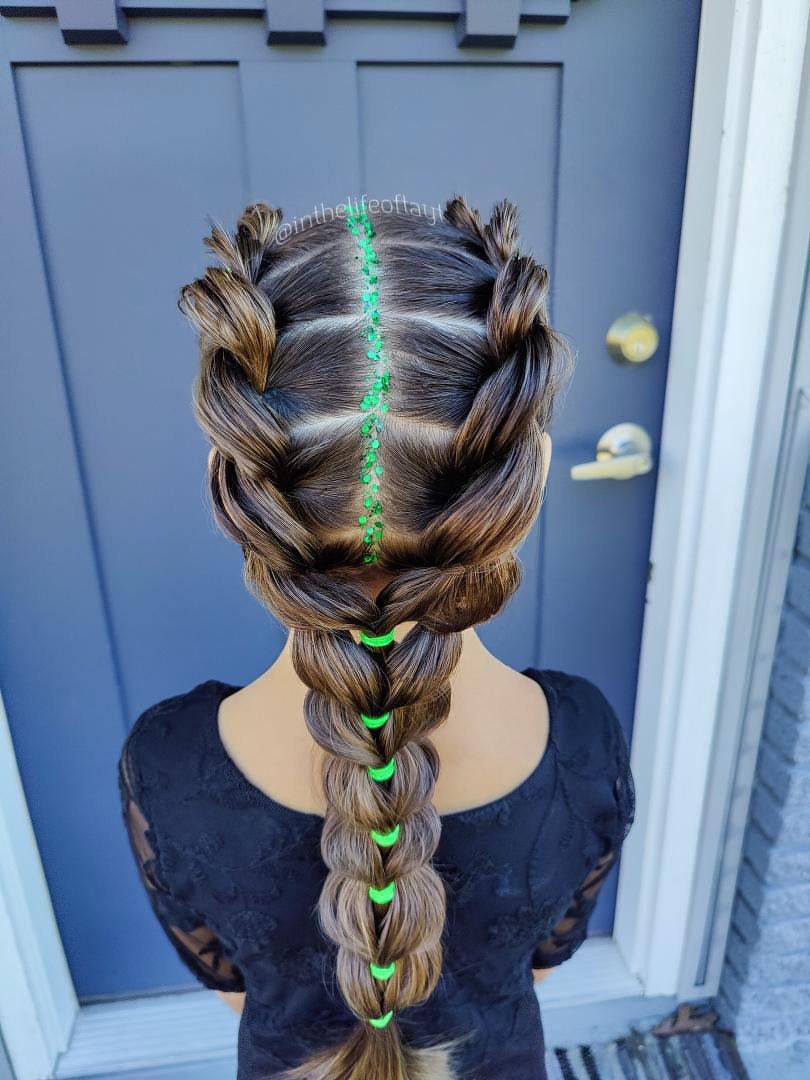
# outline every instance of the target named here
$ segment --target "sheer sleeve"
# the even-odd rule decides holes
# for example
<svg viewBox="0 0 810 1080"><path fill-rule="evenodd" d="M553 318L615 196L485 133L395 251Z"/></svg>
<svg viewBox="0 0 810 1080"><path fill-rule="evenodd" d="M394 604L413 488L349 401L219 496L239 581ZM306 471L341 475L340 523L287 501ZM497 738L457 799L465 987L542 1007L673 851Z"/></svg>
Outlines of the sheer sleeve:
<svg viewBox="0 0 810 1080"><path fill-rule="evenodd" d="M143 799L136 799L135 769L131 760L130 745L126 743L120 759L118 777L124 821L140 878L145 888L153 911L180 959L197 979L207 988L227 992L240 992L245 990L243 978L238 968L227 959L220 941L188 904L173 895L171 890L161 878L155 849L156 845L151 825L142 807Z"/></svg>
<svg viewBox="0 0 810 1080"><path fill-rule="evenodd" d="M549 937L537 945L532 956L531 968L536 969L545 969L557 966L570 958L586 938L588 922L593 911L602 885L616 859L617 851L611 850L605 854L588 874L576 892L563 917L556 922Z"/></svg>
<svg viewBox="0 0 810 1080"><path fill-rule="evenodd" d="M569 959L586 938L589 919L596 905L601 888L609 873L617 861L621 847L632 825L635 813L635 787L629 763L629 751L618 717L600 691L599 698L606 712L610 735L603 785L608 795L602 802L607 808L595 813L593 829L602 839L602 854L581 882L563 916L555 923L549 936L537 945L532 955L531 968L544 969L556 966Z"/></svg>

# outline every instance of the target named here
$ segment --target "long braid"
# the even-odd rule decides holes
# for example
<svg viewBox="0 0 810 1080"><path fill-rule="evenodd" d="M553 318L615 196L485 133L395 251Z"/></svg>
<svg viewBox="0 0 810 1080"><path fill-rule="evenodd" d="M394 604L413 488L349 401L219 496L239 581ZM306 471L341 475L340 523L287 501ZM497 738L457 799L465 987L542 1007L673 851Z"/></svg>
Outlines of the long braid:
<svg viewBox="0 0 810 1080"><path fill-rule="evenodd" d="M208 462L212 502L218 523L243 548L247 586L292 630L292 663L306 686L305 723L323 752L322 786L327 806L320 846L328 872L317 906L321 928L336 947L336 978L342 997L358 1021L341 1044L324 1048L283 1076L289 1080L451 1080L453 1040L421 1050L406 1045L396 1019L403 1010L429 999L441 975L446 902L445 886L431 864L442 827L432 801L440 760L429 735L448 717L451 675L461 655L461 631L497 614L521 577L514 549L530 528L541 503L542 438L557 383L553 360L564 353L546 321L547 276L540 266L518 255L515 209L504 199L486 226L460 196L447 203L443 253L432 254L432 238L423 233L422 260L428 272L411 277L411 308L436 302L421 290L435 259L434 293L463 317L450 331L428 330L467 385L443 406L454 422L433 424L420 460L414 459L407 394L397 410L397 370L408 387L407 355L418 355L408 308L397 310L394 283L384 304L399 351L392 365L392 419L384 444L387 471L433 491L427 505L409 507L405 486L392 506L380 565L394 575L373 600L359 576L342 572L359 561L350 492L356 487L356 390L362 383L350 319L355 301L346 242L323 224L285 246L274 243L282 213L257 203L245 209L232 239L216 226L206 243L226 262L182 290L178 304L200 330L201 372L193 394L197 418L215 446ZM414 263L412 218L386 222L380 254L393 277ZM316 353L325 333L341 362L339 387L316 380ZM416 624L402 641L381 647L355 642L352 630L381 634L406 621ZM421 360L414 368L423 385L437 374ZM394 761L393 775L381 782L369 772ZM313 292L318 295L318 316L311 315Z"/></svg>

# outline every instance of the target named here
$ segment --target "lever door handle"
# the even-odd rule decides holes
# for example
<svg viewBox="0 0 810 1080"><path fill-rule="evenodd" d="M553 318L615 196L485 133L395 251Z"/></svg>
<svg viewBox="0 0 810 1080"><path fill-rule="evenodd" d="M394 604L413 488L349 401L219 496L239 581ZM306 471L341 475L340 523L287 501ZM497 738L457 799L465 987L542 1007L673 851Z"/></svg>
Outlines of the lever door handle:
<svg viewBox="0 0 810 1080"><path fill-rule="evenodd" d="M571 466L570 477L575 480L612 479L625 480L648 472L653 468L652 441L646 430L638 424L627 422L616 425L604 432L597 443L595 460Z"/></svg>

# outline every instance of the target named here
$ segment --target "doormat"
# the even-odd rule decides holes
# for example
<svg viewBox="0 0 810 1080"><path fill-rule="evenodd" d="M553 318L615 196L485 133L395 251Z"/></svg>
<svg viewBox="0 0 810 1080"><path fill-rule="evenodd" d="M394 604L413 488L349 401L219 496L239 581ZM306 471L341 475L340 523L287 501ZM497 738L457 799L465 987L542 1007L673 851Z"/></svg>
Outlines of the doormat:
<svg viewBox="0 0 810 1080"><path fill-rule="evenodd" d="M636 1032L609 1043L550 1050L546 1053L548 1080L749 1080L731 1034L720 1030L707 1031L665 1035Z"/></svg>

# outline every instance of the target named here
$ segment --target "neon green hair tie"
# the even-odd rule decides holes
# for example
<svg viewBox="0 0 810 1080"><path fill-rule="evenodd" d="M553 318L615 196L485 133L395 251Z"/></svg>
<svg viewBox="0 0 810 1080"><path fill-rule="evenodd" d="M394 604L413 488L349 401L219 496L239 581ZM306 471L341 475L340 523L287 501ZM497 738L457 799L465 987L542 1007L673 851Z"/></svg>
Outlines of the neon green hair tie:
<svg viewBox="0 0 810 1080"><path fill-rule="evenodd" d="M374 902L382 904L390 902L393 898L395 891L395 881L393 880L380 890L370 885L368 888L369 895Z"/></svg>
<svg viewBox="0 0 810 1080"><path fill-rule="evenodd" d="M385 1015L378 1018L369 1018L369 1023L376 1028L384 1028L390 1020L393 1014L393 1010L389 1010Z"/></svg>
<svg viewBox="0 0 810 1080"><path fill-rule="evenodd" d="M371 717L361 713L361 718L365 725L371 729L375 729L380 727L387 721L390 716L390 712L386 712L380 716L375 717Z"/></svg>
<svg viewBox="0 0 810 1080"><path fill-rule="evenodd" d="M383 647L393 642L394 638L394 629L385 634L378 636L370 636L361 631L359 633L360 640L365 644L372 647Z"/></svg>
<svg viewBox="0 0 810 1080"><path fill-rule="evenodd" d="M391 847L397 840L400 833L400 825L398 822L392 829L385 833L381 833L375 830L370 830L370 835L375 842L382 847Z"/></svg>
<svg viewBox="0 0 810 1080"><path fill-rule="evenodd" d="M385 765L376 767L368 766L369 775L376 781L385 781L391 778L395 771L395 761L393 757Z"/></svg>
<svg viewBox="0 0 810 1080"><path fill-rule="evenodd" d="M394 973L396 966L395 962L393 960L388 966L382 967L377 965L373 962L370 962L370 966L371 974L376 978L382 980L388 980Z"/></svg>

